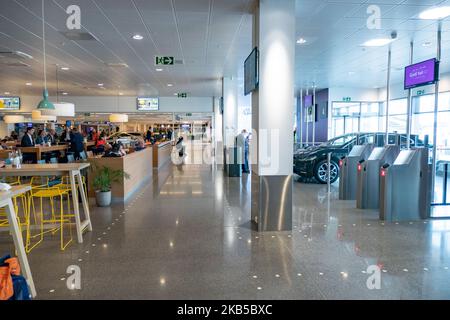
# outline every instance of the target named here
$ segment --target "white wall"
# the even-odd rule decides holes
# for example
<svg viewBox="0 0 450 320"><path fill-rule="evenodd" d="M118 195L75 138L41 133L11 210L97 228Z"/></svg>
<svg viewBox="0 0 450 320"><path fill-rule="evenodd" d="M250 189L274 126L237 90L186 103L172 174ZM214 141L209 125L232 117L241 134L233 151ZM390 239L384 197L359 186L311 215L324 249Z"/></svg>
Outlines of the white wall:
<svg viewBox="0 0 450 320"><path fill-rule="evenodd" d="M128 113L137 112L136 101L136 97L130 97L100 96L77 96L71 97L67 96L65 97L59 97L61 101L73 103L75 104L76 112L126 112ZM213 98L205 97L191 97L187 98L167 97L160 97L160 109L158 112L190 112L213 113ZM43 97L37 96L21 96L22 103L21 112L31 112ZM49 97L52 102L56 101L55 97ZM118 107L118 100L119 98L119 110Z"/></svg>

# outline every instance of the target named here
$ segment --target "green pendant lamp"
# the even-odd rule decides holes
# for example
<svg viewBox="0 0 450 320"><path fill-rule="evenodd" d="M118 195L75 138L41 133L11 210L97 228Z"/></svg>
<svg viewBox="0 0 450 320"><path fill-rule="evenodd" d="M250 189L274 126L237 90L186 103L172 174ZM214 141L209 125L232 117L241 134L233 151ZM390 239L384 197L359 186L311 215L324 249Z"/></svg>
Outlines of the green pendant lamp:
<svg viewBox="0 0 450 320"><path fill-rule="evenodd" d="M45 89L43 91L43 100L40 101L37 107L37 109L42 110L54 110L55 108L54 104L48 100L48 91L49 90Z"/></svg>
<svg viewBox="0 0 450 320"><path fill-rule="evenodd" d="M43 45L44 67L44 85L43 96L43 100L41 100L37 106L38 111L39 110L53 110L56 108L55 107L52 102L51 103L48 99L47 81L46 70L46 51L45 30L45 11L44 0L42 0L42 11L43 33Z"/></svg>

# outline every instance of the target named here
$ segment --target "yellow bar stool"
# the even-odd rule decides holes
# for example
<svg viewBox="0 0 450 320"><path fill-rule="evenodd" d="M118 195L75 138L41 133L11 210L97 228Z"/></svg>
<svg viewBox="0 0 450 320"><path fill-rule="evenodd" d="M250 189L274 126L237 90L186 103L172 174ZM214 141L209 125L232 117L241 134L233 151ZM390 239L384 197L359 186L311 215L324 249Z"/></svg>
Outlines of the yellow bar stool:
<svg viewBox="0 0 450 320"><path fill-rule="evenodd" d="M70 178L69 176L63 176L61 180L61 184L58 185L61 189L66 191L70 194L72 191L71 187ZM84 187L84 191L86 198L87 199L88 199L87 190L86 178L82 175L81 177L83 186ZM79 189L78 181L75 182L77 190L79 190L78 187ZM70 197L68 197L69 201L69 208L70 206Z"/></svg>
<svg viewBox="0 0 450 320"><path fill-rule="evenodd" d="M73 241L72 230L72 223L71 218L75 217L73 214L69 214L70 210L69 201L67 207L67 212L64 211L64 199L69 198L69 194L65 189L61 188L57 185L52 187L44 186L37 186L32 189L30 193L29 210L32 211L34 216L36 217L36 207L35 200L38 200L40 209L38 213L39 217L39 226L40 232L30 237L39 239L29 250L30 250L40 244L43 240L45 234L50 233L54 234L60 230L60 246L61 250L65 250L68 245ZM69 225L69 238L66 242L64 232L66 223ZM44 211L44 200L48 200L48 203L50 212L46 215ZM55 204L59 199L59 214L55 208ZM50 225L50 229L44 231L44 225Z"/></svg>
<svg viewBox="0 0 450 320"><path fill-rule="evenodd" d="M29 196L28 192L20 195L13 197L13 203L17 218L18 224L22 231L25 227L26 233L26 244L29 243L29 235L30 219L28 207ZM0 227L9 227L9 222L6 215L5 208L0 208ZM6 177L5 182L13 186L18 186L22 185L20 177Z"/></svg>

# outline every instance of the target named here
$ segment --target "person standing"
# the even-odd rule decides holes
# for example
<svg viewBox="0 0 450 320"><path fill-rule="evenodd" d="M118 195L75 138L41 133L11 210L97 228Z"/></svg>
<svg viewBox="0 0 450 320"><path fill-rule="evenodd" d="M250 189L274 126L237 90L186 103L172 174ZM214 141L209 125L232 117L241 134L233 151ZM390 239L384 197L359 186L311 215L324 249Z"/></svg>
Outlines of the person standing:
<svg viewBox="0 0 450 320"><path fill-rule="evenodd" d="M248 162L248 148L247 133L246 129L243 129L241 133L237 136L237 147L240 148L241 153L242 167L242 172L245 173L249 173Z"/></svg>
<svg viewBox="0 0 450 320"><path fill-rule="evenodd" d="M85 150L84 149L84 139L82 135L75 126L72 130L72 132L70 142L70 149L74 154L75 159L79 159L80 157L80 153Z"/></svg>
<svg viewBox="0 0 450 320"><path fill-rule="evenodd" d="M21 143L21 147L33 147L35 144L35 142L33 137L35 130L33 127L28 127L25 134L22 138Z"/></svg>
<svg viewBox="0 0 450 320"><path fill-rule="evenodd" d="M35 145L34 137L33 137L35 129L32 127L27 127L25 134L22 138L21 143L21 147L34 147ZM35 163L36 161L36 155L33 153L24 153L23 156L23 161L26 163Z"/></svg>

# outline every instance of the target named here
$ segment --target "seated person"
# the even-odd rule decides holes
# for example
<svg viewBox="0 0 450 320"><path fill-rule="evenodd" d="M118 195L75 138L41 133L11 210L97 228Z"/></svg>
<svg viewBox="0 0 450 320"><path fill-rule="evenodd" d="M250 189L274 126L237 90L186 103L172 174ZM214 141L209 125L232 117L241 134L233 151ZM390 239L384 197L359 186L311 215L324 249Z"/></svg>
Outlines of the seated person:
<svg viewBox="0 0 450 320"><path fill-rule="evenodd" d="M103 157L121 157L125 155L126 155L126 153L123 148L123 145L119 142L120 143L115 143L113 144L111 149L106 151Z"/></svg>
<svg viewBox="0 0 450 320"><path fill-rule="evenodd" d="M41 129L38 133L38 137L36 139L36 144L39 145L43 145L47 144L48 140L47 139L47 135L46 131Z"/></svg>
<svg viewBox="0 0 450 320"><path fill-rule="evenodd" d="M102 133L97 141L95 147L91 150L95 153L93 154L99 154L104 152L106 148L105 148L108 144L106 140L106 135L103 133Z"/></svg>
<svg viewBox="0 0 450 320"><path fill-rule="evenodd" d="M135 150L138 151L142 150L146 148L144 139L142 138L138 138L135 143Z"/></svg>

